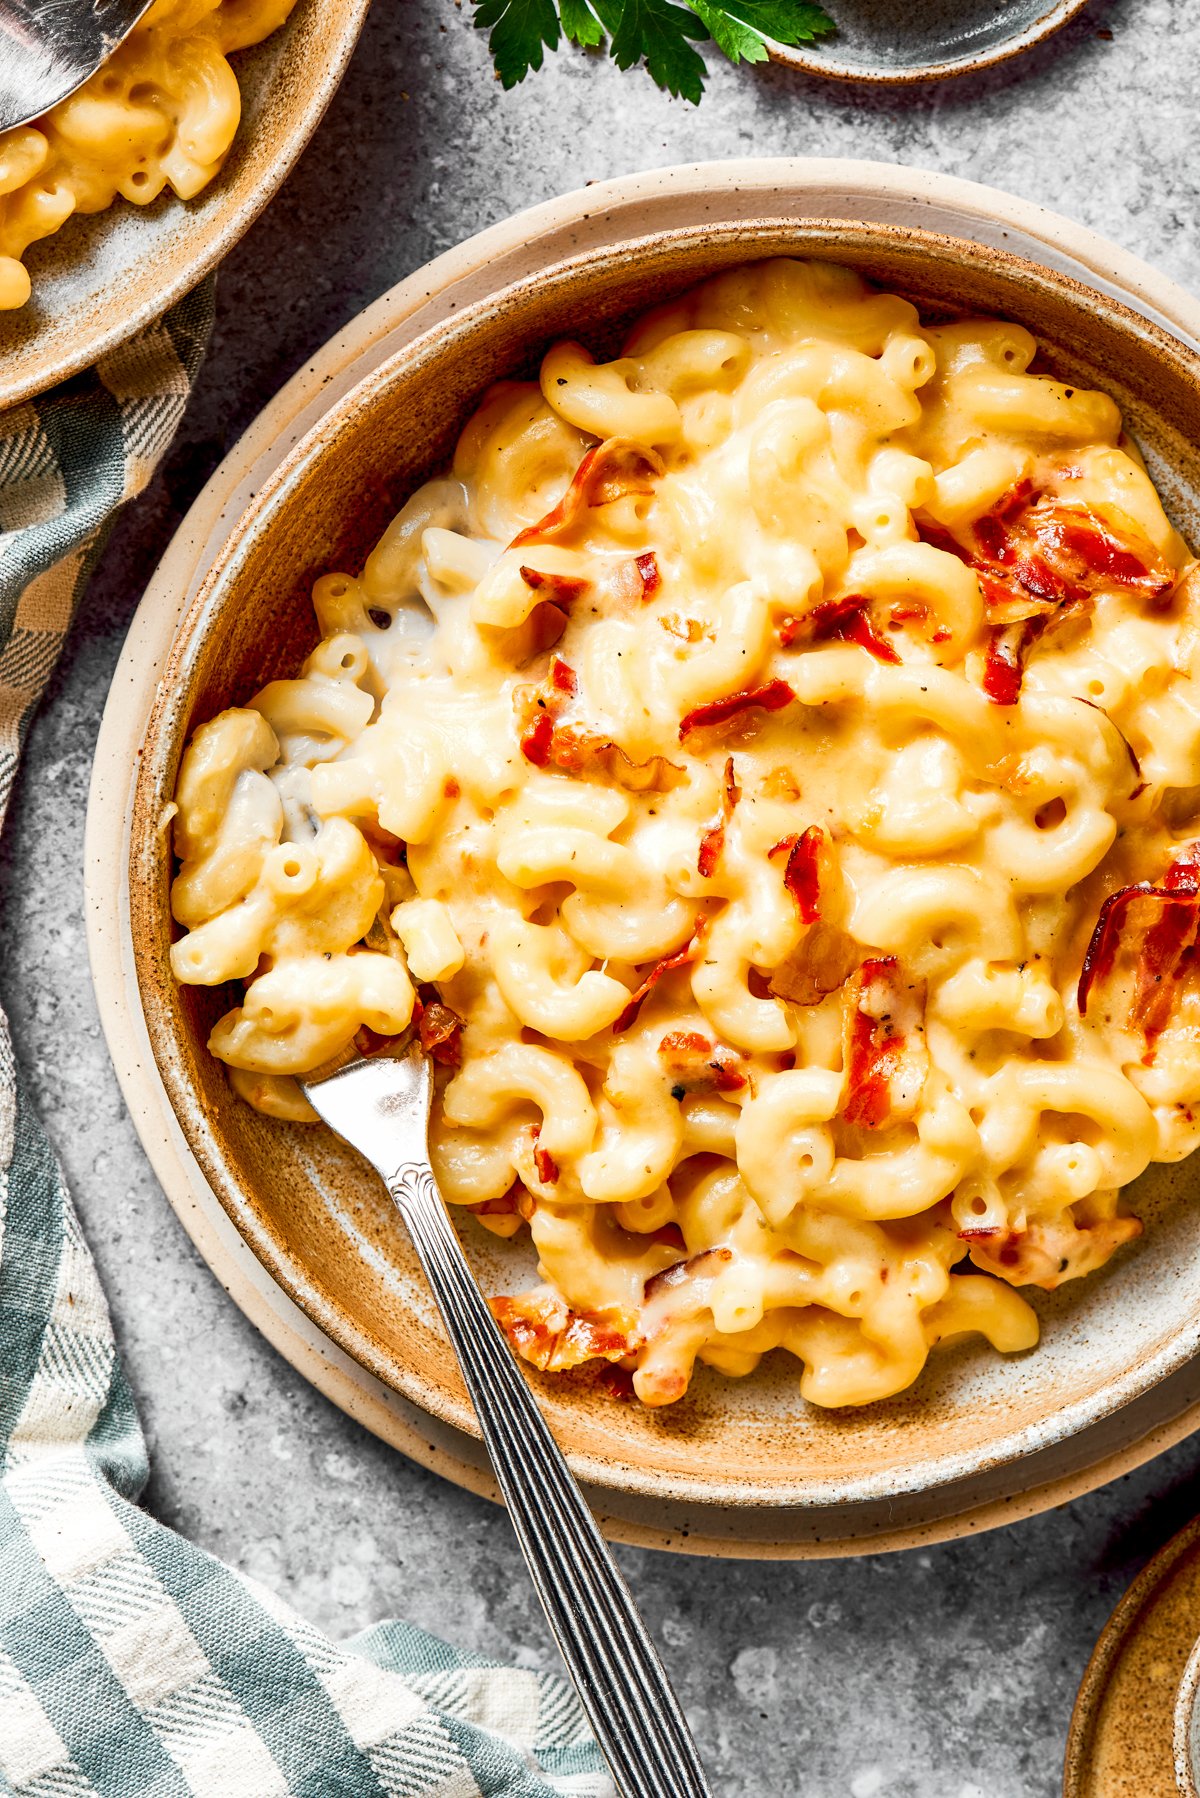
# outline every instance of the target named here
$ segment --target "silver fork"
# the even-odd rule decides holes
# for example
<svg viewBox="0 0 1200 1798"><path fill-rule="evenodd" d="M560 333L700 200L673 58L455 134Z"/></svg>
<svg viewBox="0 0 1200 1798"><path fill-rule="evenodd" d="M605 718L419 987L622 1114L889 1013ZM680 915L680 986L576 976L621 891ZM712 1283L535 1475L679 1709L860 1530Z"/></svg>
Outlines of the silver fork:
<svg viewBox="0 0 1200 1798"><path fill-rule="evenodd" d="M395 1052L353 1062L324 1078L303 1083L309 1100L328 1125L361 1152L382 1177L409 1230L454 1347L497 1478L542 1606L622 1798L710 1798L693 1739L654 1647L598 1527L466 1262L428 1163L427 1136L432 1084L428 1059L415 1038Z"/></svg>
<svg viewBox="0 0 1200 1798"><path fill-rule="evenodd" d="M33 120L80 87L115 50L147 10L150 0L0 0L0 131Z"/></svg>

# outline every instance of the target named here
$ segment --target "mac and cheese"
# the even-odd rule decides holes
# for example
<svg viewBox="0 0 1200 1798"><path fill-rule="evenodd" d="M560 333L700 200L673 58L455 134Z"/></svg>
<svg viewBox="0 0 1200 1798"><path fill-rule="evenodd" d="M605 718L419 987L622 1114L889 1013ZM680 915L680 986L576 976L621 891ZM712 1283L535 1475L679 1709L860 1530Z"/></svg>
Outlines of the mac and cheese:
<svg viewBox="0 0 1200 1798"><path fill-rule="evenodd" d="M80 89L35 122L0 134L0 310L20 308L30 296L30 280L22 260L29 245L58 231L73 213L94 213L110 207L119 195L139 206L154 200L169 185L182 200L196 196L220 170L238 127L241 106L238 82L226 57L267 37L286 19L296 0L155 0L132 33Z"/></svg>
<svg viewBox="0 0 1200 1798"><path fill-rule="evenodd" d="M321 640L301 669L195 731L177 791L174 971L183 982L248 984L210 1038L244 1098L283 1119L312 1117L294 1076L419 1021L440 1067L430 1149L443 1194L502 1236L529 1226L544 1285L494 1304L519 1352L545 1370L607 1360L654 1406L681 1396L697 1360L738 1376L779 1346L802 1361L801 1392L823 1406L867 1403L908 1386L936 1343L976 1331L1002 1352L1030 1348L1038 1322L1017 1286L1052 1287L1097 1267L1140 1230L1119 1194L1151 1161L1183 1157L1200 1132L1200 991L1192 974L1200 906L1200 605L1189 551L1169 522L1112 400L1037 373L1031 334L991 318L924 326L913 307L835 266L781 259L724 274L642 320L615 362L562 343L544 358L540 381L493 388L462 435L451 468L412 496L357 575L326 574L313 590Z"/></svg>

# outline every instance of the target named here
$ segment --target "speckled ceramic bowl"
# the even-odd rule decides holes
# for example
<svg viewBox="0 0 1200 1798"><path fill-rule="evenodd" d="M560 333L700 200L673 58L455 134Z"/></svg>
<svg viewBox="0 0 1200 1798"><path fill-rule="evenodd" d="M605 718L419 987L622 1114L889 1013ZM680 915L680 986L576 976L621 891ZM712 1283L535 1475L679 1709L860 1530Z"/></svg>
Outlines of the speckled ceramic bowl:
<svg viewBox="0 0 1200 1798"><path fill-rule="evenodd" d="M1017 319L1035 331L1061 377L1112 391L1126 412L1181 527L1196 532L1200 503L1200 358L1143 317L1060 274L979 245L892 226L775 217L690 223L545 267L467 307L387 360L329 410L255 495L185 616L158 683L155 707L124 771L132 780L128 927L153 1058L190 1149L233 1225L279 1284L332 1341L389 1386L448 1423L470 1429L471 1417L406 1238L381 1187L354 1154L322 1130L277 1125L238 1103L203 1044L230 993L177 988L169 975L168 848L160 823L186 737L195 724L298 664L316 636L308 594L319 571L358 564L405 496L444 457L480 392L492 378L532 368L547 340L569 329L599 348L614 342L623 320L720 267L782 252L822 255L855 267L935 313L978 308ZM702 1369L686 1400L660 1414L616 1403L581 1384L541 1382L549 1419L581 1475L602 1488L711 1506L832 1507L926 1496L1072 1439L1186 1365L1200 1341L1200 1211L1178 1201L1194 1183L1187 1164L1143 1182L1140 1209L1155 1214L1145 1237L1100 1275L1040 1301L1044 1344L1022 1360L1003 1359L974 1342L937 1356L911 1392L864 1410L832 1415L803 1405L792 1362L773 1356L752 1379L733 1383ZM507 1250L471 1227L467 1246L487 1288L513 1280ZM701 221L711 209L696 199L691 215Z"/></svg>
<svg viewBox="0 0 1200 1798"><path fill-rule="evenodd" d="M262 43L232 57L242 96L242 121L225 165L215 179L190 202L167 193L145 208L119 201L104 213L70 219L61 231L31 248L26 259L34 285L31 299L19 310L0 313L0 410L36 394L84 368L147 325L207 274L253 222L285 179L318 124L341 79L365 17L368 0L301 0L283 26Z"/></svg>
<svg viewBox="0 0 1200 1798"><path fill-rule="evenodd" d="M1062 1798L1197 1798L1197 1688L1200 1683L1200 1653L1195 1646L1200 1620L1200 1519L1194 1519L1163 1547L1137 1577L1117 1605L1096 1646L1080 1685L1067 1740Z"/></svg>
<svg viewBox="0 0 1200 1798"><path fill-rule="evenodd" d="M812 73L875 84L904 84L976 72L1016 55L1047 39L1087 4L1086 0L933 0L828 0L827 9L836 19L837 32L806 47L772 46L773 59Z"/></svg>
<svg viewBox="0 0 1200 1798"><path fill-rule="evenodd" d="M901 85L974 73L1018 55L1049 38L1088 4L1086 0L943 0L831 0L827 8L836 19L836 32L801 47L772 46L772 59L814 74L877 85Z"/></svg>

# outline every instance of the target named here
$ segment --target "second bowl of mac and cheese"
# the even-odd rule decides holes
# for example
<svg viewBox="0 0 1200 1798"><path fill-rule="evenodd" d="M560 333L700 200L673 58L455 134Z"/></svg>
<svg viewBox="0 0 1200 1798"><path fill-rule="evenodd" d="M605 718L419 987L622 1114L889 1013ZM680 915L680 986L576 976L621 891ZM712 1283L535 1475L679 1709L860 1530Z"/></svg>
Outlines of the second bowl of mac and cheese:
<svg viewBox="0 0 1200 1798"><path fill-rule="evenodd" d="M556 1429L590 1477L726 1500L801 1503L942 1484L1083 1427L1178 1366L1194 1346L1193 1217L1184 1202L1200 1084L1191 972L1200 902L1200 741L1188 693L1200 603L1187 536L1199 479L1194 358L1146 322L1040 268L921 233L766 221L669 234L543 272L402 352L332 411L253 504L184 624L139 781L131 889L144 1004L158 1061L194 1151L240 1230L320 1325L384 1378L452 1421L468 1421L403 1234L367 1170L311 1120L295 1077L416 1025L439 1066L432 1157L514 1347L539 1371Z"/></svg>
<svg viewBox="0 0 1200 1798"><path fill-rule="evenodd" d="M140 24L82 88L32 123L0 133L0 408L8 407L89 366L192 289L251 224L287 175L335 90L360 30L367 0L154 0Z"/></svg>

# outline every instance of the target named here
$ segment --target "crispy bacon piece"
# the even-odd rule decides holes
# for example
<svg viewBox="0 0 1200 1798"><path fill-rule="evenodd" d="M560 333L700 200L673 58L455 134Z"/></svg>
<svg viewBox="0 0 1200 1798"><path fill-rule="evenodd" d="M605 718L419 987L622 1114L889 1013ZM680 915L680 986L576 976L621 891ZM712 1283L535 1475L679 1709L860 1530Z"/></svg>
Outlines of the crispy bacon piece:
<svg viewBox="0 0 1200 1798"><path fill-rule="evenodd" d="M1017 484L971 526L967 544L933 521L919 524L922 539L958 557L977 570L994 621L1009 623L1080 601L1108 585L1117 585L1159 602L1175 589L1176 573L1141 536L1134 522L1116 511L1110 520L1083 503L1061 501L1037 491L1028 479Z"/></svg>
<svg viewBox="0 0 1200 1798"><path fill-rule="evenodd" d="M1140 927L1141 939L1136 951L1136 980L1129 1021L1143 1032L1149 1049L1168 1023L1181 980L1195 964L1200 930L1200 867L1195 859L1200 846L1192 845L1168 867L1160 885L1136 883L1111 894L1102 905L1084 957L1077 992L1080 1015L1085 1016L1094 984L1112 972L1130 926Z"/></svg>
<svg viewBox="0 0 1200 1798"><path fill-rule="evenodd" d="M636 1397L634 1388L632 1371L616 1363L603 1362L598 1364L595 1375L595 1385L605 1392L615 1403L633 1403Z"/></svg>
<svg viewBox="0 0 1200 1798"><path fill-rule="evenodd" d="M1029 652L1045 627L1046 618L1037 617L994 629L990 634L985 655L983 686L988 697L995 705L1010 706L1018 702L1022 685L1025 662Z"/></svg>
<svg viewBox="0 0 1200 1798"><path fill-rule="evenodd" d="M510 1188L508 1192L488 1200L468 1205L463 1208L476 1216L514 1216L521 1215L514 1189Z"/></svg>
<svg viewBox="0 0 1200 1798"><path fill-rule="evenodd" d="M572 1311L559 1296L541 1289L519 1295L490 1298L489 1305L514 1350L528 1363L545 1372L562 1372L591 1360L620 1361L640 1346L641 1339L631 1315L619 1309L590 1313Z"/></svg>
<svg viewBox="0 0 1200 1798"><path fill-rule="evenodd" d="M1118 513L1111 522L1083 503L1062 502L1040 493L1028 478L1018 483L971 526L967 544L931 520L918 525L922 540L958 557L976 571L992 625L997 627L986 653L984 687L995 704L1014 704L1019 693L1025 659L1051 618L1086 603L1104 586L1121 586L1159 604L1176 586L1176 573L1141 537L1135 524ZM1122 519L1126 530L1117 529L1116 518ZM1025 625L1023 633L1010 628Z"/></svg>
<svg viewBox="0 0 1200 1798"><path fill-rule="evenodd" d="M809 826L802 835L791 835L776 843L768 852L768 860L785 856L784 886L796 904L801 921L807 925L815 924L820 918L821 861L825 843L825 834L819 826Z"/></svg>
<svg viewBox="0 0 1200 1798"><path fill-rule="evenodd" d="M901 658L892 645L879 635L871 618L869 597L851 594L841 599L823 602L801 617L789 616L780 621L779 634L782 647L789 648L799 641L817 642L835 640L855 642L884 663L898 664Z"/></svg>
<svg viewBox="0 0 1200 1798"><path fill-rule="evenodd" d="M525 726L520 737L520 747L527 760L542 768L552 759L556 720L568 701L576 695L578 687L577 677L568 664L556 656L552 660L545 680L540 687L522 687L513 692L514 705L525 718Z"/></svg>
<svg viewBox="0 0 1200 1798"><path fill-rule="evenodd" d="M461 1037L464 1026L464 1018L435 998L424 1004L418 1023L418 1032L422 1048L436 1061L443 1065L456 1068L461 1065L462 1052Z"/></svg>
<svg viewBox="0 0 1200 1798"><path fill-rule="evenodd" d="M533 541L555 539L571 529L585 509L606 505L628 494L645 494L652 491L654 480L664 472L664 465L657 453L628 439L610 438L596 445L585 454L562 498L539 522L519 532L509 547L517 547Z"/></svg>
<svg viewBox="0 0 1200 1798"><path fill-rule="evenodd" d="M775 679L757 688L743 690L701 706L686 714L679 726L679 737L681 742L693 729L723 723L743 712L755 708L771 711L781 710L794 701L795 693L789 684L781 679Z"/></svg>
<svg viewBox="0 0 1200 1798"><path fill-rule="evenodd" d="M654 551L648 551L636 556L636 567L642 582L642 597L645 601L654 595L661 583L661 576Z"/></svg>
<svg viewBox="0 0 1200 1798"><path fill-rule="evenodd" d="M543 595L544 600L566 610L589 589L591 584L587 579L558 573L541 571L522 564L519 571L521 578L527 586Z"/></svg>
<svg viewBox="0 0 1200 1798"><path fill-rule="evenodd" d="M699 1032L677 1031L664 1035L657 1050L672 1077L675 1097L680 1098L690 1092L713 1091L723 1092L738 1091L747 1085L747 1079L737 1065L739 1059L733 1051L716 1044Z"/></svg>
<svg viewBox="0 0 1200 1798"><path fill-rule="evenodd" d="M711 878L719 862L724 843L725 827L723 822L706 829L700 840L697 861L697 870L702 878Z"/></svg>
<svg viewBox="0 0 1200 1798"><path fill-rule="evenodd" d="M544 1185L552 1185L557 1183L560 1173L559 1167L553 1156L546 1150L539 1146L539 1140L541 1125L536 1125L533 1131L533 1140L534 1144L533 1157L538 1179Z"/></svg>
<svg viewBox="0 0 1200 1798"><path fill-rule="evenodd" d="M520 745L523 755L535 766L544 767L550 759L554 725L553 719L548 711L543 710L538 712L533 722L520 739Z"/></svg>
<svg viewBox="0 0 1200 1798"><path fill-rule="evenodd" d="M702 834L698 853L697 868L702 878L710 878L716 870L723 850L726 826L742 794L734 773L734 762L731 755L725 763L721 819Z"/></svg>
<svg viewBox="0 0 1200 1798"><path fill-rule="evenodd" d="M868 958L859 969L857 998L847 1020L845 1058L848 1092L843 1114L848 1122L872 1130L911 1116L915 1110L928 1066L923 1033L923 990L918 983L905 981L896 957Z"/></svg>
<svg viewBox="0 0 1200 1798"><path fill-rule="evenodd" d="M1069 1280L1086 1275L1106 1263L1118 1247L1142 1234L1142 1224L1136 1217L1116 1216L1081 1225L1068 1213L1055 1220L1032 1220L1024 1231L1009 1229L962 1230L959 1237L968 1242L971 1262L1013 1285L1035 1285L1050 1292Z"/></svg>
<svg viewBox="0 0 1200 1798"><path fill-rule="evenodd" d="M686 779L686 770L658 755L643 763L636 763L611 739L579 727L558 725L553 731L547 754L548 761L563 771L572 774L581 774L594 769L604 774L609 781L630 791L668 791Z"/></svg>
<svg viewBox="0 0 1200 1798"><path fill-rule="evenodd" d="M856 967L857 954L853 939L838 925L819 919L807 929L796 949L773 971L768 984L768 994L802 1006L818 1004L823 998L843 985Z"/></svg>
<svg viewBox="0 0 1200 1798"><path fill-rule="evenodd" d="M613 1034L619 1033L630 1027L636 1019L645 1000L664 976L694 961L699 954L703 930L702 924L687 944L672 956L660 960L651 970L631 996L630 1000L612 1026Z"/></svg>

